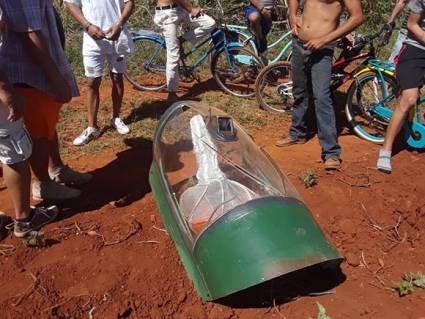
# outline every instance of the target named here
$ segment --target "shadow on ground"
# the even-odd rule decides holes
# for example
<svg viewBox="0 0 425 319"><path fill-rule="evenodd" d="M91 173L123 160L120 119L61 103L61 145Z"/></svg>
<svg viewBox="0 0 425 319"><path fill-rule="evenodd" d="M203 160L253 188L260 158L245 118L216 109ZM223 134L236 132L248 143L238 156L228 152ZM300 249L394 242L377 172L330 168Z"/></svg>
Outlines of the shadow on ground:
<svg viewBox="0 0 425 319"><path fill-rule="evenodd" d="M339 267L324 267L326 264L320 264L302 269L255 286L216 301L221 304L235 308L265 308L283 304L293 301L302 296L315 296L336 293L332 289L344 282L346 278Z"/></svg>
<svg viewBox="0 0 425 319"><path fill-rule="evenodd" d="M96 169L89 173L93 174L93 180L88 184L80 188L83 193L81 198L70 203L61 205L62 212L61 217L65 219L80 213L98 210L105 205L110 204L119 207L126 206L140 199L151 191L149 183L149 171L152 161L152 141L140 139L132 139L124 141L132 148L117 153L115 159L103 167Z"/></svg>

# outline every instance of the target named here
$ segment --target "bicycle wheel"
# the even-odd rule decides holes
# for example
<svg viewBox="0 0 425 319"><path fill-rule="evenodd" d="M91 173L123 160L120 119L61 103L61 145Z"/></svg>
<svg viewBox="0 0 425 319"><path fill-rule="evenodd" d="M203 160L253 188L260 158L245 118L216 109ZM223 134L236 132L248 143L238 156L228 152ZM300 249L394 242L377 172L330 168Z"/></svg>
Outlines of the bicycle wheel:
<svg viewBox="0 0 425 319"><path fill-rule="evenodd" d="M211 71L214 78L220 87L227 93L240 97L252 97L255 93L255 80L264 65L260 58L246 48L242 47L228 47L222 49L214 55L211 64Z"/></svg>
<svg viewBox="0 0 425 319"><path fill-rule="evenodd" d="M377 73L370 71L361 75L353 81L348 91L345 112L348 121L355 133L360 137L374 143L383 143L387 126L391 117L392 111L398 103L398 99L395 98L397 91L397 87L395 78L386 74L382 74L382 79ZM377 112L377 108L383 111Z"/></svg>
<svg viewBox="0 0 425 319"><path fill-rule="evenodd" d="M283 113L288 111L292 108L293 102L292 88L291 67L290 63L281 61L270 65L264 68L257 77L255 85L255 91L257 102L259 103L260 107L268 111Z"/></svg>
<svg viewBox="0 0 425 319"><path fill-rule="evenodd" d="M136 39L134 43L134 50L128 58L125 75L126 79L137 89L142 90L149 90L153 91L162 89L166 87L166 76L165 72L166 68L166 57L167 57L165 45L154 39L147 38Z"/></svg>

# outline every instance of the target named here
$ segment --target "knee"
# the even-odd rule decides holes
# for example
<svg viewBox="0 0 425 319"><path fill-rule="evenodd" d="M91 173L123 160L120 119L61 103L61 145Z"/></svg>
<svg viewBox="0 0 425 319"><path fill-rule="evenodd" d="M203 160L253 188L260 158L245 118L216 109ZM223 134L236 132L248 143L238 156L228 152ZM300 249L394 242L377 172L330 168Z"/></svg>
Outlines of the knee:
<svg viewBox="0 0 425 319"><path fill-rule="evenodd" d="M100 77L98 78L87 78L86 85L88 89L93 90L98 90L100 86L101 82L101 78Z"/></svg>
<svg viewBox="0 0 425 319"><path fill-rule="evenodd" d="M415 106L417 101L417 97L411 96L407 96L409 97L404 97L401 99L401 103L398 106L398 110L405 114L407 114L413 106Z"/></svg>
<svg viewBox="0 0 425 319"><path fill-rule="evenodd" d="M260 23L261 17L259 13L255 12L250 15L249 16L248 18L251 23L251 24L255 25L259 23Z"/></svg>
<svg viewBox="0 0 425 319"><path fill-rule="evenodd" d="M110 76L113 83L117 83L118 84L123 83L123 75L122 73L118 73L110 72Z"/></svg>

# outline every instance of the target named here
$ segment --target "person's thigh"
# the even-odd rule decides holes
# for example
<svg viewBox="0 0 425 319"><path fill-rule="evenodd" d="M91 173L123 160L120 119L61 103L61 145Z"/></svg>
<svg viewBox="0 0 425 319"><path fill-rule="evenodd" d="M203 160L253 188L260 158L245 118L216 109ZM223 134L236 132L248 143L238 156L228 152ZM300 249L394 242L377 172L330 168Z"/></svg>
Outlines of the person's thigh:
<svg viewBox="0 0 425 319"><path fill-rule="evenodd" d="M92 55L88 56L83 56L83 61L85 72L85 76L89 78L95 78L102 77L104 68L105 60L106 56L104 55Z"/></svg>
<svg viewBox="0 0 425 319"><path fill-rule="evenodd" d="M116 54L111 54L107 56L107 57L109 69L110 72L117 74L122 74L125 72L126 68L126 57L124 56L120 56Z"/></svg>
<svg viewBox="0 0 425 319"><path fill-rule="evenodd" d="M254 15L255 16L261 15L259 11L256 7L252 5L249 5L244 8L244 14L247 19L251 19Z"/></svg>
<svg viewBox="0 0 425 319"><path fill-rule="evenodd" d="M425 50L409 45L407 45L400 54L398 62L396 66L396 76L401 90L405 90L419 87L423 85L423 79L425 72Z"/></svg>
<svg viewBox="0 0 425 319"><path fill-rule="evenodd" d="M61 103L57 102L50 96L39 90L31 88L25 88L15 87L16 91L20 94L24 96L26 103L24 114L24 119L25 125L32 139L44 139L53 140L56 131L56 127L59 117L59 112L62 105Z"/></svg>

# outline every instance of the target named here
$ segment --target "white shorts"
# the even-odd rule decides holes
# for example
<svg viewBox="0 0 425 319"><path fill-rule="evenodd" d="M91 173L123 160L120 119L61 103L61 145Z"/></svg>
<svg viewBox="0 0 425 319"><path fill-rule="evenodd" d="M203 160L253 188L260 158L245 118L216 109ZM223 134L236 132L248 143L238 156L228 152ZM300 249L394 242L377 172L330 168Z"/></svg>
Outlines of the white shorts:
<svg viewBox="0 0 425 319"><path fill-rule="evenodd" d="M126 56L120 56L116 54L105 54L103 55L97 55L83 56L83 61L85 72L85 77L95 78L102 77L105 63L105 60L107 60L110 72L114 73L121 74L125 72L126 62Z"/></svg>
<svg viewBox="0 0 425 319"><path fill-rule="evenodd" d="M0 162L6 165L11 165L16 164L22 162L26 160L31 156L32 150L32 141L27 131L24 126L23 119L21 119L15 122L5 123L0 124Z"/></svg>

